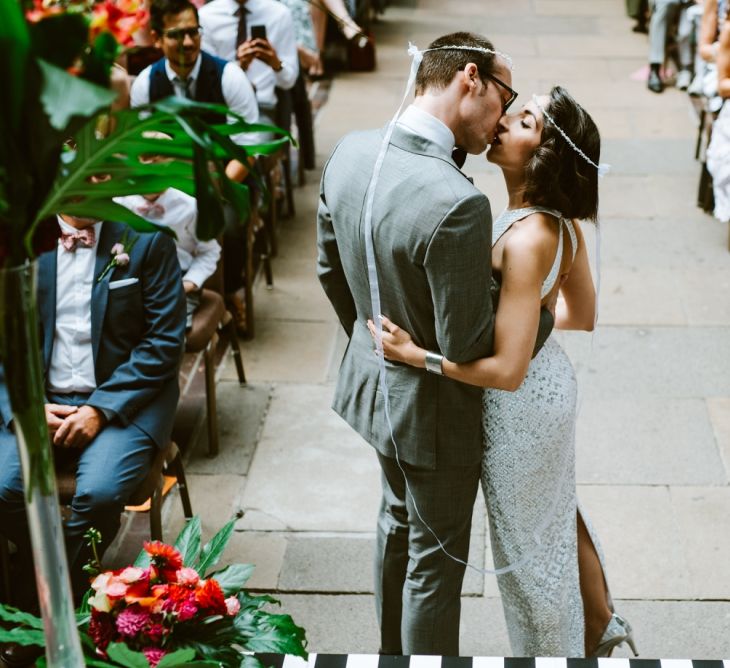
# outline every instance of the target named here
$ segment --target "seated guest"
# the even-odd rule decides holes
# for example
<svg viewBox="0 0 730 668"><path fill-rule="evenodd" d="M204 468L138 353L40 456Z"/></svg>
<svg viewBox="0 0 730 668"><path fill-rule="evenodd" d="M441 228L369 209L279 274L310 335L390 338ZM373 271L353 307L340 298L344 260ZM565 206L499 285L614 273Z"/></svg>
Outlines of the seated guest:
<svg viewBox="0 0 730 668"><path fill-rule="evenodd" d="M177 255L182 273L183 286L186 298L186 329L191 329L193 314L199 305L202 287L206 280L215 272L221 252L220 246L216 240L202 241L196 235L197 217L197 203L195 198L175 188L169 188L161 193L141 195L133 195L115 198L116 201L147 220L174 230L177 236L176 243Z"/></svg>
<svg viewBox="0 0 730 668"><path fill-rule="evenodd" d="M56 248L39 256L37 292L46 393L46 417L56 459L76 468L76 491L64 526L72 586L78 600L89 586L82 568L90 557L82 536L93 526L102 533L102 550L112 542L120 526L120 516L125 503L148 472L156 449L168 445L179 395L178 370L184 347L185 306L180 272L172 239L163 233L137 234L122 224L59 215L61 236ZM0 372L0 533L17 545L18 591L23 607L33 608L36 599L22 478L4 375Z"/></svg>
<svg viewBox="0 0 730 668"><path fill-rule="evenodd" d="M263 122L274 123L277 100L276 87L288 91L295 85L299 72L296 36L291 13L288 8L276 0L212 0L200 9L200 20L203 31L203 49L225 60L238 62L247 75L254 87L261 117ZM259 37L260 31L265 31L266 38Z"/></svg>
<svg viewBox="0 0 730 668"><path fill-rule="evenodd" d="M656 93L663 93L664 87L660 71L666 57L666 46L669 27L678 16L683 6L683 0L653 0L649 31L650 50L649 59L650 69L647 84L648 89ZM693 63L693 54L689 45L688 36L684 36L678 45L679 47L680 71L678 77L678 82L685 90L691 81L691 70Z"/></svg>
<svg viewBox="0 0 730 668"><path fill-rule="evenodd" d="M258 103L249 79L237 63L227 62L201 49L201 29L198 19L198 9L188 0L154 0L151 6L151 35L165 56L141 72L131 87L131 106L135 107L173 95L189 97L198 101L225 105L251 123L259 122ZM235 319L237 332L246 334L246 314L244 305L237 293L244 283L243 276L245 266L247 237L245 227L239 224L226 227L223 238L226 302ZM226 165L226 175L239 183L246 178L253 159L247 165L233 159ZM239 145L259 143L267 137L257 133L244 133L231 138ZM208 120L223 123L225 119L214 115Z"/></svg>

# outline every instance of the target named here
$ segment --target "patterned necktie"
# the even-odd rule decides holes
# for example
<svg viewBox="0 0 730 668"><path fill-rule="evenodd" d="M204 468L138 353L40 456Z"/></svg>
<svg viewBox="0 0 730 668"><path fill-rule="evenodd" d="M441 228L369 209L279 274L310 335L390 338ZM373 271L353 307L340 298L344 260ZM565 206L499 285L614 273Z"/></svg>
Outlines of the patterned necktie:
<svg viewBox="0 0 730 668"><path fill-rule="evenodd" d="M93 226L73 232L69 232L61 231L60 243L66 251L74 252L78 246L85 248L92 248L96 242L95 232Z"/></svg>
<svg viewBox="0 0 730 668"><path fill-rule="evenodd" d="M185 79L179 78L181 77L176 77L175 80L179 87L183 89L183 96L188 99L193 99L192 92L191 93L192 78L189 77Z"/></svg>
<svg viewBox="0 0 730 668"><path fill-rule="evenodd" d="M249 11L242 2L236 11L236 15L239 17L236 41L236 50L243 42L247 41L247 14Z"/></svg>

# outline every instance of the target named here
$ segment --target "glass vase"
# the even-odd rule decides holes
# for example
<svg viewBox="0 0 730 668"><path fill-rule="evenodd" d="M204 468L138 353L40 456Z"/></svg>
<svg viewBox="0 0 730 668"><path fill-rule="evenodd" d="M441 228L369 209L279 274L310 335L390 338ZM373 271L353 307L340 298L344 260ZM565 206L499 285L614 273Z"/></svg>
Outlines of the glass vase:
<svg viewBox="0 0 730 668"><path fill-rule="evenodd" d="M0 269L0 352L5 369L5 378L12 409L14 428L22 468L26 506L40 607L44 625L46 659L49 668L83 668L84 662L74 610L54 473L52 450L45 415L44 376L41 357L36 299L36 280L37 262L28 262L21 266Z"/></svg>

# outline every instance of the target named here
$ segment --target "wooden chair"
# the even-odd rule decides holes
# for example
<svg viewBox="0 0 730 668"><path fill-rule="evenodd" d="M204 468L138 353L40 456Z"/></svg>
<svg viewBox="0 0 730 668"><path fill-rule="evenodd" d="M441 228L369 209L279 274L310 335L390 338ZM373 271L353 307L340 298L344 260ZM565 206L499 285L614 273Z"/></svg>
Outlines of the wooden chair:
<svg viewBox="0 0 730 668"><path fill-rule="evenodd" d="M151 465L150 470L127 502L128 506L136 506L143 505L147 500L151 500L150 513L150 535L153 540L163 540L161 515L162 501L162 490L164 482L164 473L167 468L176 478L185 518L190 519L193 515L181 454L174 441L170 441L166 448L158 450ZM76 489L76 477L75 468L56 470L56 477L60 505L70 505Z"/></svg>

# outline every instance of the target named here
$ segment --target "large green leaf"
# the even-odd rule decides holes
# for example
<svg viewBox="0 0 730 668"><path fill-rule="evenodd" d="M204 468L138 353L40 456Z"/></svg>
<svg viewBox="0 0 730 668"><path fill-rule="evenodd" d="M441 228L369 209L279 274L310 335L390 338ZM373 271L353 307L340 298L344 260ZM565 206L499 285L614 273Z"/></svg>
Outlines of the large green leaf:
<svg viewBox="0 0 730 668"><path fill-rule="evenodd" d="M113 643L108 646L107 651L108 657L125 668L149 668L149 663L144 655L140 652L136 652L130 649L123 643Z"/></svg>
<svg viewBox="0 0 730 668"><path fill-rule="evenodd" d="M20 3L14 0L1 0L0 5L0 83L1 89L0 119L4 118L5 122L0 123L0 133L12 133L17 131L26 98L27 72L30 49L30 38L25 20L21 10Z"/></svg>
<svg viewBox="0 0 730 668"><path fill-rule="evenodd" d="M21 624L36 629L43 629L43 623L42 619L31 614L19 610L10 606L0 604L0 620L17 624Z"/></svg>
<svg viewBox="0 0 730 668"><path fill-rule="evenodd" d="M171 668L186 665L195 658L195 653L194 649L187 648L175 651L164 656L161 661L157 664L157 668Z"/></svg>
<svg viewBox="0 0 730 668"><path fill-rule="evenodd" d="M0 627L0 643L6 643L13 642L22 645L33 645L45 647L45 636L43 630L34 629L30 629L22 627L15 627L9 630Z"/></svg>
<svg viewBox="0 0 730 668"><path fill-rule="evenodd" d="M116 112L113 116L114 131L107 137L96 137L96 120L92 119L75 135L76 149L64 155L55 187L36 215L36 222L59 212L126 222L139 230L153 229L135 215L122 212L110 199L120 195L156 193L170 186L197 197L200 228L197 235L203 240L219 235L224 223L219 201L221 193L242 215L248 206L247 188L227 181L224 161L233 158L246 162L250 154L265 152L290 140L291 136L270 126L253 126L234 114L235 122L211 126L202 119L209 113L225 113L227 108L178 98L168 98L144 108ZM262 145L241 147L230 141L230 135L262 130L274 130L285 137ZM174 159L170 162L142 164L140 156L159 155ZM92 183L92 176L106 175L109 180ZM170 139L150 136L154 132L166 134ZM26 234L26 248L32 235L32 230ZM211 162L214 166L213 172L207 167Z"/></svg>
<svg viewBox="0 0 730 668"><path fill-rule="evenodd" d="M195 566L195 568L201 577L206 577L206 573L218 563L227 544L231 537L234 530L235 524L238 518L234 517L221 528L203 548L200 555L200 559Z"/></svg>
<svg viewBox="0 0 730 668"><path fill-rule="evenodd" d="M258 613L259 616L266 615L263 619L259 620L257 632L245 641L244 647L251 651L263 653L268 652L290 654L307 658L305 632L303 628L297 626L289 615L276 615L268 613Z"/></svg>
<svg viewBox="0 0 730 668"><path fill-rule="evenodd" d="M108 107L116 97L116 93L110 90L71 75L54 65L42 60L38 60L43 76L43 87L41 93L41 101L51 124L56 130L63 131L68 127L73 117L78 116L89 118L93 116L100 110Z"/></svg>
<svg viewBox="0 0 730 668"><path fill-rule="evenodd" d="M180 552L185 566L192 567L197 560L200 551L201 535L201 524L200 517L196 515L189 520L179 534L175 542L174 547Z"/></svg>
<svg viewBox="0 0 730 668"><path fill-rule="evenodd" d="M238 594L250 577L256 567L251 564L232 564L208 576L214 579L219 583L226 597Z"/></svg>

